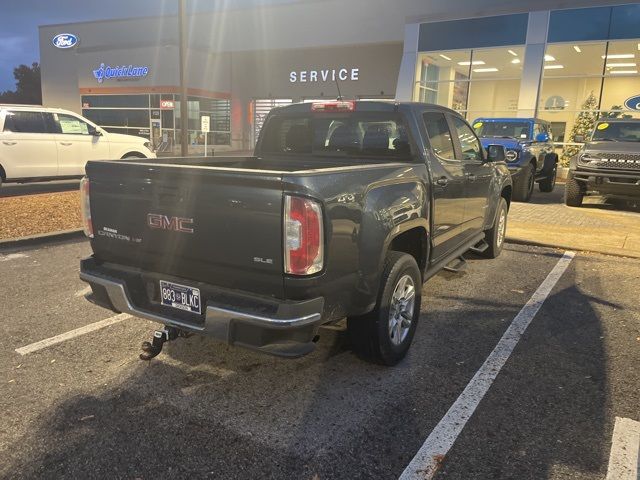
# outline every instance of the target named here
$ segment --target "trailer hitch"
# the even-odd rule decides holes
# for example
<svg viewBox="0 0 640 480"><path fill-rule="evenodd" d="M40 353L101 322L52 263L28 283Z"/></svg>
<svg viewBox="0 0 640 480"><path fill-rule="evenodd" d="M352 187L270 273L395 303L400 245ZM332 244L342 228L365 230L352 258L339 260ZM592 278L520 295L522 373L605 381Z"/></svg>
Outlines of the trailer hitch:
<svg viewBox="0 0 640 480"><path fill-rule="evenodd" d="M185 334L175 327L167 326L161 330L157 330L154 332L152 342L148 342L146 341L142 343L142 347L143 353L140 354L140 359L148 361L157 356L162 350L164 343L170 341L174 340L180 336L187 336Z"/></svg>

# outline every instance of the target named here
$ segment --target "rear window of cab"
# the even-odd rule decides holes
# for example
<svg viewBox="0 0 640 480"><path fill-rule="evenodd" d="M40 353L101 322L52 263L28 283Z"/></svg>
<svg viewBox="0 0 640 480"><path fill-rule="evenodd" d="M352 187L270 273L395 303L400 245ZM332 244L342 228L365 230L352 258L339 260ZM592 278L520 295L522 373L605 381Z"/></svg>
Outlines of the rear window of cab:
<svg viewBox="0 0 640 480"><path fill-rule="evenodd" d="M265 125L261 140L261 152L268 154L287 154L333 156L365 156L389 158L398 158L411 156L411 149L407 127L401 115L395 112L353 112L345 113L338 112L309 115L273 115Z"/></svg>

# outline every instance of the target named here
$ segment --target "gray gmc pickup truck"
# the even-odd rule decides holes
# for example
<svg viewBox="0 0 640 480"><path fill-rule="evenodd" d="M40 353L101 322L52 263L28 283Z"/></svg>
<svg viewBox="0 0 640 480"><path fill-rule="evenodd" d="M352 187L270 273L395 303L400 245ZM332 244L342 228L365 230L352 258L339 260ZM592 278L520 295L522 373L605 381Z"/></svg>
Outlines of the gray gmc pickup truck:
<svg viewBox="0 0 640 480"><path fill-rule="evenodd" d="M88 300L117 312L125 312L166 325L143 348L143 360L158 355L164 342L193 332L210 335L225 342L283 356L300 356L313 350L320 326L346 319L353 349L364 358L391 366L402 359L409 348L419 319L422 283L443 268L456 269L469 249L491 258L499 255L503 246L512 185L502 146L482 147L472 128L456 112L429 104L335 101L298 104L275 109L267 117L253 156L89 162L81 186L85 230L90 239L94 255L81 261L81 278L93 287Z"/></svg>

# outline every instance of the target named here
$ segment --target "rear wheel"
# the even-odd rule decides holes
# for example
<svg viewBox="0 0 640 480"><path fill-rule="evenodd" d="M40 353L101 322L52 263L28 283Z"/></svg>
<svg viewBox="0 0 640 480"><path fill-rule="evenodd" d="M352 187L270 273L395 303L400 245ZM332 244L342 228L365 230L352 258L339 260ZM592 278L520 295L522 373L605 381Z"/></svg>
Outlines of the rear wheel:
<svg viewBox="0 0 640 480"><path fill-rule="evenodd" d="M534 169L532 164L528 164L522 168L522 170L518 179L515 183L513 193L513 200L521 202L528 202L530 199L534 188L535 178Z"/></svg>
<svg viewBox="0 0 640 480"><path fill-rule="evenodd" d="M488 258L495 258L499 256L503 248L506 235L508 209L506 200L501 197L500 199L493 226L485 232L485 240L489 246L485 251L481 252L481 255Z"/></svg>
<svg viewBox="0 0 640 480"><path fill-rule="evenodd" d="M565 204L568 206L577 207L581 207L583 202L584 195L584 191L582 185L577 181L570 176L569 177L566 182L565 189Z"/></svg>
<svg viewBox="0 0 640 480"><path fill-rule="evenodd" d="M545 193L549 193L553 191L555 187L557 174L557 163L553 169L549 176L543 180L539 182L539 190Z"/></svg>
<svg viewBox="0 0 640 480"><path fill-rule="evenodd" d="M387 257L383 270L381 289L375 309L369 313L358 317L349 317L347 321L348 331L351 343L356 353L367 360L390 366L394 365L404 358L411 344L420 314L421 292L421 275L415 259L409 254L391 251Z"/></svg>

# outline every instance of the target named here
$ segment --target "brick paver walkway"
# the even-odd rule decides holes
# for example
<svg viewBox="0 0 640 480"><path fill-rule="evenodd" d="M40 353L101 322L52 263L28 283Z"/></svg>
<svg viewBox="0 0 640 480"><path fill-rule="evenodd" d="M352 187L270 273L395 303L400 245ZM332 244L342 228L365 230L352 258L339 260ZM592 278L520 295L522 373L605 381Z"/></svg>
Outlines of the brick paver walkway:
<svg viewBox="0 0 640 480"><path fill-rule="evenodd" d="M564 185L558 185L553 193L547 194L536 192L530 203L513 202L509 216L508 238L514 241L527 242L569 248L621 255L640 257L640 206L624 205L611 206L602 197L588 197L581 208L566 207L563 202Z"/></svg>

